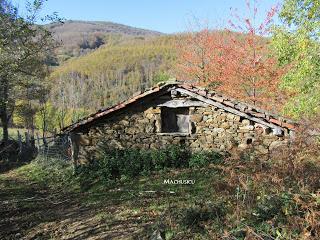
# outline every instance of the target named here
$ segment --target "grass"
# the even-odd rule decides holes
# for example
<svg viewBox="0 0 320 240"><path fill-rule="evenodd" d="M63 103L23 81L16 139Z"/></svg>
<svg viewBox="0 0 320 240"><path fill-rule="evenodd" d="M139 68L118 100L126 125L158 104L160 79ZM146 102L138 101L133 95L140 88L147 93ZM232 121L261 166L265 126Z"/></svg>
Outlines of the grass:
<svg viewBox="0 0 320 240"><path fill-rule="evenodd" d="M229 159L223 163L219 162L197 169L167 169L153 172L147 176L140 176L132 178L120 178L111 185L98 181L85 191L81 190L81 179L73 174L73 168L70 163L54 159L38 159L9 173L0 176L0 186L2 190L10 189L10 195L4 195L8 199L24 196L26 198L39 195L44 201L25 202L21 201L9 206L15 206L15 212L20 211L29 217L24 220L28 223L37 221L33 227L21 225L21 220L16 222L24 236L36 237L40 234L48 234L54 239L84 237L91 237L111 239L147 239L157 230L169 239L317 239L319 228L319 221L320 197L317 186L309 180L303 183L303 189L299 177L289 173L286 163L276 162L271 161L267 162L257 159L250 160L246 159ZM190 185L172 184L164 184L165 179L191 179L196 182ZM318 163L313 166L312 172L308 172L309 179L319 176L320 168ZM11 236L18 231L5 232L6 236ZM13 216L7 213L8 220ZM39 223L37 219L42 219Z"/></svg>
<svg viewBox="0 0 320 240"><path fill-rule="evenodd" d="M27 129L21 128L23 129L17 128L9 128L8 131L10 137L14 139L18 139L18 130L23 138L24 138L24 135L26 131L27 133ZM0 139L2 139L3 135L3 131L1 128L0 133Z"/></svg>
<svg viewBox="0 0 320 240"><path fill-rule="evenodd" d="M77 200L76 207L81 206L93 213L90 222L97 226L103 225L103 231L112 232L114 228L119 227L125 232L126 226L135 223L133 228L137 228L134 235L141 236L147 236L151 234L154 228L157 228L161 221L162 215L168 213L174 206L185 207L198 198L197 195L205 193L209 195L210 191L202 191L206 187L204 175L209 182L217 179L216 171L203 169L202 174L198 173L193 173L190 169L180 170L169 170L157 172L150 176L144 176L132 179L121 179L112 186L106 185L97 185L85 192L81 192L79 180L73 174L73 169L71 164L57 159L38 159L7 174L0 175L0 181L7 181L14 178L14 183L7 185L1 185L1 188L5 189L14 187L17 196L24 195L27 188L24 183L35 185L39 192L45 192L47 197L54 196L54 202L61 202L60 198L65 198L65 195L69 195ZM163 183L164 179L195 179L196 185L168 185ZM27 202L21 202L21 205L17 206L18 209L34 209L34 204ZM34 211L30 211L29 216L31 222L36 218L43 217L40 213L34 216ZM173 235L173 230L168 229L166 230L168 236ZM51 207L47 206L43 210L44 215ZM83 215L81 221L86 220ZM65 213L64 209L61 214Z"/></svg>
<svg viewBox="0 0 320 240"><path fill-rule="evenodd" d="M70 191L76 190L77 186L77 179L73 175L73 167L71 163L61 159L57 158L45 158L40 156L35 160L30 163L19 168L14 171L15 174L31 182L35 182L39 185L43 187L45 186L54 190L65 190Z"/></svg>
<svg viewBox="0 0 320 240"><path fill-rule="evenodd" d="M9 137L16 140L18 139L18 130L20 134L23 141L25 140L25 133L28 132L28 129L22 128L10 128L8 129ZM35 130L35 134L38 133L40 138L42 136L42 132L39 130ZM0 134L0 138L1 140L3 136L3 132L1 127Z"/></svg>

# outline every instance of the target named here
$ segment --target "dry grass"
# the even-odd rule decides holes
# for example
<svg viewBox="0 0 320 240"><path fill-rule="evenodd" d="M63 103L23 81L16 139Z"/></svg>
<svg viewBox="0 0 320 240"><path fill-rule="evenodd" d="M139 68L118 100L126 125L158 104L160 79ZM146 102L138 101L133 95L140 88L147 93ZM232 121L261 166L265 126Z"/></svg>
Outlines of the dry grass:
<svg viewBox="0 0 320 240"><path fill-rule="evenodd" d="M240 154L236 154L222 162L212 164L207 167L195 170L191 169L170 170L155 172L148 176L120 180L111 186L97 185L85 192L81 192L77 180L72 174L70 167L57 167L57 171L51 168L44 167L33 163L10 173L0 176L1 184L1 206L0 211L2 216L0 236L5 240L18 235L30 240L36 237L40 239L70 239L79 237L97 239L101 238L124 239L149 239L152 234L158 232L168 239L288 239L320 239L320 170L319 141L305 129L317 129L315 124L301 127L295 139L288 148L278 149L268 158L253 155L249 152ZM163 184L163 179L195 179L195 185L173 185ZM34 197L32 204L25 199ZM69 169L62 174L63 169Z"/></svg>

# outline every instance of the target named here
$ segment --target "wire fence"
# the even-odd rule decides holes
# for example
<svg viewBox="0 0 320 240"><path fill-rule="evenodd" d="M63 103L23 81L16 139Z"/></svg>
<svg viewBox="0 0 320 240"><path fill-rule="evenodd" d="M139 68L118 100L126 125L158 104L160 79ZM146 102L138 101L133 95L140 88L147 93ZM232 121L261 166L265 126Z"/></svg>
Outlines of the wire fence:
<svg viewBox="0 0 320 240"><path fill-rule="evenodd" d="M12 153L17 155L20 160L24 158L28 159L32 158L33 160L36 156L40 156L43 158L56 158L66 160L66 161L71 159L71 150L69 141L67 136L65 135L53 133L52 135L48 136L44 136L40 137L38 133L34 134L33 132L26 132L22 135L18 129L16 138L10 137L10 141L5 147L0 149L0 155L2 151L4 154L10 150Z"/></svg>
<svg viewBox="0 0 320 240"><path fill-rule="evenodd" d="M44 143L37 146L39 152L37 153L41 156L45 158L57 158L65 160L70 160L71 158L70 144L67 136L65 135L55 135L50 138L46 138Z"/></svg>

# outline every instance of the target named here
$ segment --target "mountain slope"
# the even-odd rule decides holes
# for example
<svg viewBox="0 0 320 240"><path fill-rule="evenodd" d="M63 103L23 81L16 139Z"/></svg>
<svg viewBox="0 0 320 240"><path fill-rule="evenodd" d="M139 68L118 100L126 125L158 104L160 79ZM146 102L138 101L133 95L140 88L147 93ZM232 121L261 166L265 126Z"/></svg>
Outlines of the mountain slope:
<svg viewBox="0 0 320 240"><path fill-rule="evenodd" d="M126 99L133 95L135 92L143 90L153 85L157 82L167 80L174 75L172 71L174 67L176 55L175 42L176 36L162 36L160 37L144 40L136 39L119 44L105 44L98 49L86 55L68 60L54 70L51 76L52 87L51 90L51 102L57 107L66 111L85 109L86 111L93 112L100 108L109 106ZM69 118L65 125L71 123Z"/></svg>
<svg viewBox="0 0 320 240"><path fill-rule="evenodd" d="M157 36L162 35L162 33L150 30L143 29L129 26L121 24L111 22L97 21L77 21L69 20L63 23L54 23L47 25L51 31L55 33L59 37L63 38L74 35L74 36L91 33L104 33L123 34L133 36Z"/></svg>
<svg viewBox="0 0 320 240"><path fill-rule="evenodd" d="M69 20L63 23L52 23L45 26L52 32L55 39L61 43L57 51L58 58L61 62L70 58L71 57L75 57L83 55L99 47L104 44L115 41L120 42L125 40L138 38L142 39L164 35L162 33L154 31L127 26L126 25L109 22L95 21L77 21Z"/></svg>

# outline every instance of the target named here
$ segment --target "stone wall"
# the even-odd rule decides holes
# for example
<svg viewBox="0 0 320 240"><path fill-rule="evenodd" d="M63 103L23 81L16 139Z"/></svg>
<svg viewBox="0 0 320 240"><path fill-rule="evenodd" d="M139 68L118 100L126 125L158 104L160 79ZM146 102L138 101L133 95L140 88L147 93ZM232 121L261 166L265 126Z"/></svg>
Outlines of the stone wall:
<svg viewBox="0 0 320 240"><path fill-rule="evenodd" d="M78 142L79 146L79 153L77 158L83 161L89 161L95 158L96 151L99 144L108 144L109 147L120 149L128 148L151 149L157 149L174 144L182 144L194 151L208 150L223 151L229 151L232 149L244 149L252 147L261 154L266 154L270 150L280 144L285 143L289 133L285 130L282 136L276 136L271 129L255 123L251 121L212 106L194 106L189 108L190 118L190 134L161 133L161 108L151 101L149 104L137 104L116 115L111 116L97 124L89 128L81 134Z"/></svg>

